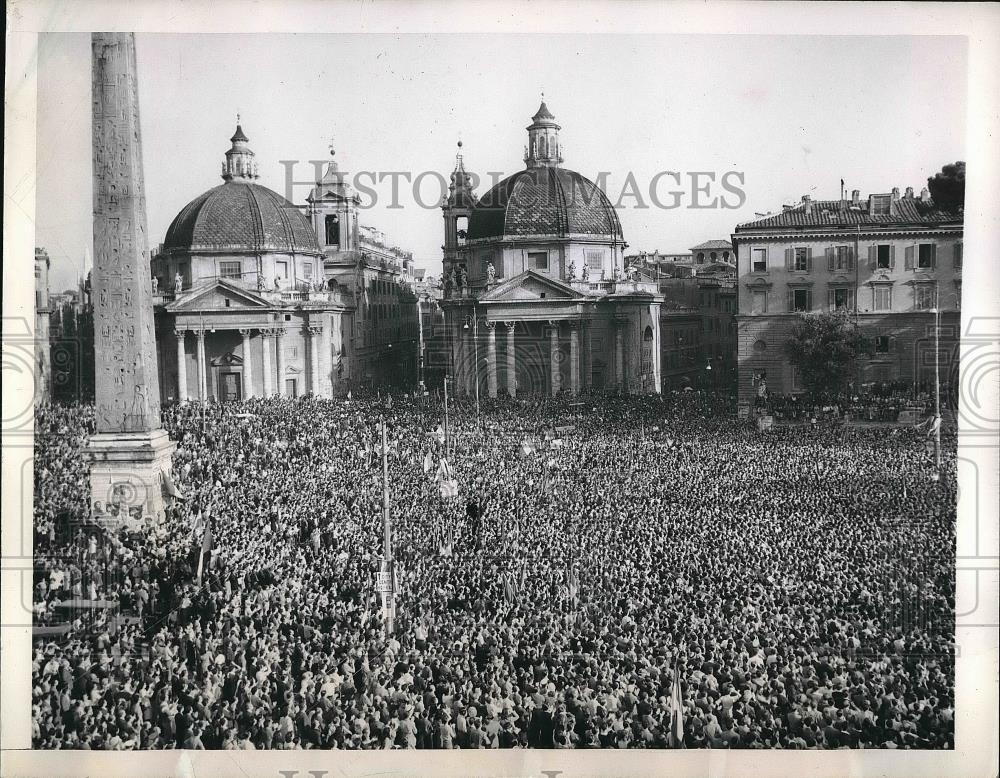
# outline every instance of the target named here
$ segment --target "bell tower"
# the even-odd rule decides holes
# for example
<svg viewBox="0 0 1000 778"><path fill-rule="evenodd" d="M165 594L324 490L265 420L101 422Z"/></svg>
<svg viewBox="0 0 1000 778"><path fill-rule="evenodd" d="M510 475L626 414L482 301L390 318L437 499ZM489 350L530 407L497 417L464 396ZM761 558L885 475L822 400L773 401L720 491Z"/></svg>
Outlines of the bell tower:
<svg viewBox="0 0 1000 778"><path fill-rule="evenodd" d="M543 94L543 99L537 112L532 118L532 124L527 127L528 135L528 145L525 151L525 163L528 168L545 167L558 167L563 161L559 136L560 126L555 122L555 118L546 106Z"/></svg>
<svg viewBox="0 0 1000 778"><path fill-rule="evenodd" d="M465 245L470 216L476 203L472 178L465 170L462 152L462 141L458 141L455 168L452 174L448 197L442 207L444 219L445 235L443 262L445 275L449 273L458 258L460 248Z"/></svg>
<svg viewBox="0 0 1000 778"><path fill-rule="evenodd" d="M358 223L358 210L360 199L353 189L346 181L335 160L335 151L331 146L330 153L331 158L323 175L306 198L309 205L309 216L319 243L324 251L342 252L356 250L359 244Z"/></svg>

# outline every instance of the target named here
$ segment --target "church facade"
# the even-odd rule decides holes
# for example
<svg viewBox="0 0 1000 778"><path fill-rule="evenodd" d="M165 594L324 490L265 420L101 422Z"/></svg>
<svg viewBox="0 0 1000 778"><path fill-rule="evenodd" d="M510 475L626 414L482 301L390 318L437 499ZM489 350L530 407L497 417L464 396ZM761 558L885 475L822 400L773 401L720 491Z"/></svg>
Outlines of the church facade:
<svg viewBox="0 0 1000 778"><path fill-rule="evenodd" d="M177 214L151 264L161 395L165 401L208 400L227 401L256 396L334 396L366 383L401 383L411 378L403 368L416 361L416 302L406 282L413 262L408 254L388 245L380 234L358 223L357 197L342 185L332 160L302 209L257 182L257 163L242 128L238 125L222 166L223 183L194 199ZM412 340L412 356L401 346L392 351L395 341Z"/></svg>
<svg viewBox="0 0 1000 778"><path fill-rule="evenodd" d="M529 126L523 170L503 180L479 198L473 191L460 148L444 208L443 298L451 372L460 393L498 395L578 393L592 389L639 393L661 392L660 310L663 298L654 282L645 281L624 266L625 243L618 215L603 191L582 175L563 167L558 125L543 101Z"/></svg>

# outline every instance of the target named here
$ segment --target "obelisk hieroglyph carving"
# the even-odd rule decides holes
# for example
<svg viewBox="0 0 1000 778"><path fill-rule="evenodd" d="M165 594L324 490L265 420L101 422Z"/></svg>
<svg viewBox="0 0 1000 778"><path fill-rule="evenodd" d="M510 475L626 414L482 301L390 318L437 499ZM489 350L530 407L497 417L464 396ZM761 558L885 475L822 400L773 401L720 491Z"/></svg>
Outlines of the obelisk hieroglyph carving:
<svg viewBox="0 0 1000 778"><path fill-rule="evenodd" d="M90 441L92 501L106 512L109 503L155 515L162 509L161 472L169 467L169 458L174 448L161 426L156 347L153 317L137 87L135 42L133 33L93 33L92 42L93 193L95 370L96 432Z"/></svg>

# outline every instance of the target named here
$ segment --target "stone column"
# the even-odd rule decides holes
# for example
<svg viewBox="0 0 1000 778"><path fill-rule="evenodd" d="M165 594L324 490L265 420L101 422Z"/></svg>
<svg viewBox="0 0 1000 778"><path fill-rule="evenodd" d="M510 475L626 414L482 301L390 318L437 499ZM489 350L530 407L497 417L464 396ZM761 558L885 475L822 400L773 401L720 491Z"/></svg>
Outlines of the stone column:
<svg viewBox="0 0 1000 778"><path fill-rule="evenodd" d="M570 322L570 379L571 393L575 396L579 394L580 388L580 369L579 346L579 322Z"/></svg>
<svg viewBox="0 0 1000 778"><path fill-rule="evenodd" d="M204 329L200 329L196 331L197 343L197 371L199 398L202 402L208 401L207 376L207 367L205 343L205 338L206 334Z"/></svg>
<svg viewBox="0 0 1000 778"><path fill-rule="evenodd" d="M615 347L614 351L615 371L615 382L616 386L620 391L624 390L623 382L624 372L624 345L623 340L625 323L621 320L615 319L613 323L615 330Z"/></svg>
<svg viewBox="0 0 1000 778"><path fill-rule="evenodd" d="M561 388L561 357L559 349L559 321L549 321L550 329L550 356L551 378L551 392L552 396L557 395Z"/></svg>
<svg viewBox="0 0 1000 778"><path fill-rule="evenodd" d="M515 326L516 328L516 321L507 321L505 324L507 328L507 345L506 360L507 372L506 379L508 392L511 397L515 397L517 384L516 375Z"/></svg>
<svg viewBox="0 0 1000 778"><path fill-rule="evenodd" d="M177 352L178 402L185 402L188 398L185 343L187 331L184 329L175 329L175 333L177 344Z"/></svg>
<svg viewBox="0 0 1000 778"><path fill-rule="evenodd" d="M451 323L452 331L452 356L454 375L453 374L454 387L457 393L464 393L466 388L465 379L465 365L463 364L465 351L464 343L465 331L456 315Z"/></svg>
<svg viewBox="0 0 1000 778"><path fill-rule="evenodd" d="M271 357L273 334L273 330L265 328L260 331L262 346L262 385L263 395L266 399L274 394L274 374Z"/></svg>
<svg viewBox="0 0 1000 778"><path fill-rule="evenodd" d="M96 425L87 445L91 501L119 505L124 509L139 509L145 516L158 517L164 510L163 477L177 444L171 442L160 421L160 390L149 263L148 233L141 142L135 42L133 33L95 33L91 35L93 244L92 292L94 304Z"/></svg>
<svg viewBox="0 0 1000 778"><path fill-rule="evenodd" d="M309 336L310 350L310 389L314 397L321 396L320 380L321 374L320 364L319 343L323 330L322 326L310 325L307 330Z"/></svg>
<svg viewBox="0 0 1000 778"><path fill-rule="evenodd" d="M475 395L477 383L479 379L479 368L477 361L476 353L478 349L477 333L473 326L474 325L470 325L465 342L465 352L466 378L467 385L466 392L470 397Z"/></svg>
<svg viewBox="0 0 1000 778"><path fill-rule="evenodd" d="M282 340L285 334L285 330L283 326L279 326L273 330L275 345L275 351L277 375L277 381L275 394L280 397L285 397L285 365Z"/></svg>
<svg viewBox="0 0 1000 778"><path fill-rule="evenodd" d="M322 353L321 366L324 374L321 383L322 384L323 396L328 398L333 397L333 370L332 337L333 322L336 318L336 315L331 316L328 312L324 317L324 324L322 332Z"/></svg>
<svg viewBox="0 0 1000 778"><path fill-rule="evenodd" d="M593 363L592 328L592 324L581 322L581 327L583 331L583 374L581 377L581 386L585 389L590 389L592 385Z"/></svg>
<svg viewBox="0 0 1000 778"><path fill-rule="evenodd" d="M242 337L243 375L243 396L246 398L256 396L253 383L251 344L251 330L247 328L241 328L239 331Z"/></svg>
<svg viewBox="0 0 1000 778"><path fill-rule="evenodd" d="M498 386L497 373L497 363L495 322L487 321L486 325L488 329L488 341L487 356L488 364L487 368L488 386L488 393L491 398L496 398Z"/></svg>

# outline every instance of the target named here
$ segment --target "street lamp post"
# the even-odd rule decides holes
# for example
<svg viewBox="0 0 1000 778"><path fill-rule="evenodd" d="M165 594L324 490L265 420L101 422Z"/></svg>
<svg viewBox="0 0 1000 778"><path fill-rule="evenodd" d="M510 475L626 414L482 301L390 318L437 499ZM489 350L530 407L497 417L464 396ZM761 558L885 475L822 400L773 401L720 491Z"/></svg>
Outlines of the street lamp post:
<svg viewBox="0 0 1000 778"><path fill-rule="evenodd" d="M934 424L935 458L935 480L940 479L941 463L941 428L942 424L940 402L940 309L937 304L934 309L935 321L935 411Z"/></svg>
<svg viewBox="0 0 1000 778"><path fill-rule="evenodd" d="M421 302L427 299L422 295L417 297L418 327L419 336L418 371L418 391L420 396L423 397L425 392L424 369L425 351L422 308Z"/></svg>
<svg viewBox="0 0 1000 778"><path fill-rule="evenodd" d="M395 611L395 589L396 583L392 556L391 535L390 500L389 495L386 423L383 416L381 423L382 477L383 538L383 576L382 584L385 612L385 631L387 637L394 633Z"/></svg>

